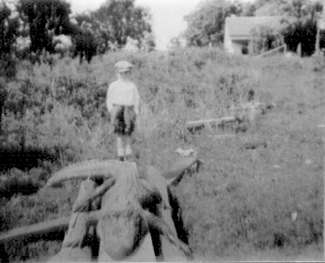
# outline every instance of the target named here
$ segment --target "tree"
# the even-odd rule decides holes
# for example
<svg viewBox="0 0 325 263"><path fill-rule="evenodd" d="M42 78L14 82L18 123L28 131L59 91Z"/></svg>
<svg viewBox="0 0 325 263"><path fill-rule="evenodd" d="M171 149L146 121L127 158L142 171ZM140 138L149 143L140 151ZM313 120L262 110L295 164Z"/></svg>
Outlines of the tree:
<svg viewBox="0 0 325 263"><path fill-rule="evenodd" d="M301 44L301 51L303 56L310 55L314 53L315 49L315 45L317 30L317 24L318 14L321 13L323 8L322 3L309 0L293 0L287 2L283 9L287 18L286 17L285 22L286 26L283 31L284 39L288 46L289 50L296 51L299 44Z"/></svg>
<svg viewBox="0 0 325 263"><path fill-rule="evenodd" d="M67 34L71 33L70 30L70 24L69 15L71 11L68 3L63 0L19 0L17 6L17 10L26 30L27 30L30 37L31 42L30 51L40 54L43 49L52 53L54 50L52 39L53 35Z"/></svg>
<svg viewBox="0 0 325 263"><path fill-rule="evenodd" d="M6 4L2 3L0 7L0 135L2 132L2 118L4 106L7 96L6 82L6 78L10 78L15 76L16 72L16 62L13 56L14 52L14 45L18 34L18 30L19 24L17 18L11 18L11 12L10 8Z"/></svg>
<svg viewBox="0 0 325 263"><path fill-rule="evenodd" d="M140 44L139 42L140 49L141 49L147 52L150 52L154 50L156 46L155 41L155 40L154 36L152 32L147 32L146 34L145 32L143 39L142 37Z"/></svg>
<svg viewBox="0 0 325 263"><path fill-rule="evenodd" d="M255 0L254 4L256 9L255 14L257 16L279 16L284 15L284 11L283 9L286 4L287 0Z"/></svg>
<svg viewBox="0 0 325 263"><path fill-rule="evenodd" d="M14 57L13 59L14 49L14 45L18 34L18 30L19 24L17 18L11 18L11 12L10 8L6 4L2 4L0 7L0 76L5 77L11 77L15 76L16 70L16 65Z"/></svg>
<svg viewBox="0 0 325 263"><path fill-rule="evenodd" d="M119 49L125 46L128 38L130 38L138 41L140 48L148 39L148 33L150 34L152 30L150 22L152 20L148 10L134 5L134 0L109 0L102 6L91 14L92 19L96 21L99 34L106 49L108 49L111 44L116 45Z"/></svg>
<svg viewBox="0 0 325 263"><path fill-rule="evenodd" d="M75 42L75 54L78 53L82 61L82 56L86 56L85 53L88 53L88 61L90 61L93 54L101 54L108 50L108 44L105 40L106 36L110 33L108 31L104 30L99 21L91 14L79 14L74 17L78 26L78 31L74 38Z"/></svg>
<svg viewBox="0 0 325 263"><path fill-rule="evenodd" d="M97 44L95 39L93 35L90 30L80 31L77 35L74 36L75 47L74 56L75 56L79 55L80 63L82 63L84 56L89 64L90 63L92 59L96 54L97 50Z"/></svg>
<svg viewBox="0 0 325 263"><path fill-rule="evenodd" d="M11 10L4 4L0 7L0 57L2 57L7 54L11 54L13 50L13 46L17 37L18 31L18 19L16 18L10 18L11 14Z"/></svg>
<svg viewBox="0 0 325 263"><path fill-rule="evenodd" d="M5 80L2 78L0 78L0 136L2 133L2 119L4 108L5 103L7 98L8 93L6 89L6 87Z"/></svg>
<svg viewBox="0 0 325 263"><path fill-rule="evenodd" d="M289 50L296 51L299 44L301 44L302 55L312 55L315 49L315 45L317 28L316 26L318 14L322 12L323 7L320 1L306 0L257 0L255 3L257 15L279 15L284 17L282 34Z"/></svg>

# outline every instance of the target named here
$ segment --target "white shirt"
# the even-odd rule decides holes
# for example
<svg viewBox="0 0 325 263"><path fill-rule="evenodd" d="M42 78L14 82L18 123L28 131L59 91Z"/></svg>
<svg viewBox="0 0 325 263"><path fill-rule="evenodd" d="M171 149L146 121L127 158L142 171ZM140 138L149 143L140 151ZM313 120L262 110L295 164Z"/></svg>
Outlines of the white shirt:
<svg viewBox="0 0 325 263"><path fill-rule="evenodd" d="M106 104L109 112L111 112L114 104L118 105L129 106L134 106L134 110L137 115L139 111L139 104L140 98L138 90L136 86L133 82L127 80L123 80L119 79L119 80L115 81L110 84L108 89L107 91Z"/></svg>

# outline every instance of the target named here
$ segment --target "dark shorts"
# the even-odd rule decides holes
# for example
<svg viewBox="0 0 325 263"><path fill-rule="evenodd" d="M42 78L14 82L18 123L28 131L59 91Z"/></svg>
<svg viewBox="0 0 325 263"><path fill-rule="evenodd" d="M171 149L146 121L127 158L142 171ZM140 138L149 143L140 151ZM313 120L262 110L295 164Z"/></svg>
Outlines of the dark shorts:
<svg viewBox="0 0 325 263"><path fill-rule="evenodd" d="M114 123L114 132L120 135L131 135L134 131L135 127L135 123L136 117L133 106L119 106L115 105L114 107L118 107L115 118Z"/></svg>

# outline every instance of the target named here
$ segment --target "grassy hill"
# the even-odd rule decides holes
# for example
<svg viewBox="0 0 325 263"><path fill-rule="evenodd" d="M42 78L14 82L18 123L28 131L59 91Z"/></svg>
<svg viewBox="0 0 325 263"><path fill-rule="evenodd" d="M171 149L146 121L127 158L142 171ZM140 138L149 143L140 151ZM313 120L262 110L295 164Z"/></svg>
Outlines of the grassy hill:
<svg viewBox="0 0 325 263"><path fill-rule="evenodd" d="M92 64L79 65L77 61L66 58L58 61L54 66L21 64L17 78L6 85L9 92L6 104L6 113L3 118L1 142L4 149L23 149L26 154L31 147L48 152L53 158L39 161L36 168L21 169L24 176L36 178L42 185L54 170L76 161L97 158L115 158L115 140L108 132L108 118L105 106L105 95L108 83L115 79L113 64L120 59L127 59L135 65L133 77L138 86L142 99L141 113L134 141L139 163L152 164L161 169L167 169L175 157L176 147L195 148L204 164L198 174L184 179L178 187L173 190L179 198L191 247L199 259L230 258L243 259L264 257L263 251L274 251L267 254L274 258L280 257L277 251L283 251L284 255L294 254L302 249L311 247L321 254L323 246L323 173L324 149L322 137L325 131L316 126L324 122L325 98L325 61L323 57L303 58L287 57L257 58L233 57L213 49L183 49L165 53L111 53L95 59ZM3 196L0 200L0 231L69 214L76 192L76 184L67 184L64 188L54 189L50 192L42 190L30 195ZM256 124L236 133L229 131L233 136L221 137L222 132L210 128L191 135L185 128L185 121L220 117L230 114L230 107L245 102L250 89L254 89L258 101L276 105L257 119ZM53 254L59 249L59 243L53 241L30 244L15 243L6 245L11 260L23 260ZM1 177L6 179L18 172L7 165ZM250 144L258 145L254 149L246 146Z"/></svg>

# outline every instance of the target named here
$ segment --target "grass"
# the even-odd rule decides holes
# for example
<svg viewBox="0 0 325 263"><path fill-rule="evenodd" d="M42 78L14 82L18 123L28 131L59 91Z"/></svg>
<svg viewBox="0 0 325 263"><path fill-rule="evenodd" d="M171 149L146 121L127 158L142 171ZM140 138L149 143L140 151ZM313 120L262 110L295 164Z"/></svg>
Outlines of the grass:
<svg viewBox="0 0 325 263"><path fill-rule="evenodd" d="M323 170L324 150L322 138L323 134L317 125L324 122L323 115L325 108L325 59L318 57L300 59L279 57L261 59L229 56L218 50L206 49L186 49L163 53L111 53L94 59L92 64L78 65L77 61L66 59L57 62L53 69L45 65L33 66L22 63L17 79L7 85L18 94L33 92L30 104L22 116L7 113L4 117L3 129L8 133L7 141L22 134L15 132L18 123L24 133L25 145L54 150L59 156L55 162L43 164L46 168L42 176L43 181L55 170L75 161L97 158L115 158L114 138L108 132L108 118L105 107L106 84L115 79L113 65L118 59L129 59L135 66L133 77L138 86L143 101L134 143L141 164L150 164L166 170L176 157L175 148L180 147L192 147L197 149L204 164L199 174L186 177L174 191L178 197L182 208L185 226L189 233L190 246L199 258L244 259L291 257L297 250L318 251L321 255L323 247ZM61 189L43 190L28 196L17 194L9 199L1 199L0 219L1 231L51 218L69 214L75 195L77 186L71 182ZM265 103L274 103L275 107L257 120L256 126L250 128L245 132L221 140L217 130L204 130L196 134L189 134L185 128L185 121L223 116L229 114L231 106L246 101L248 89L254 89L258 100ZM15 243L7 246L10 260L23 260L53 254L59 249L59 242L39 242L34 244ZM245 144L264 142L254 150L246 149ZM15 101L11 99L6 106L11 110ZM24 83L29 83L27 89Z"/></svg>

